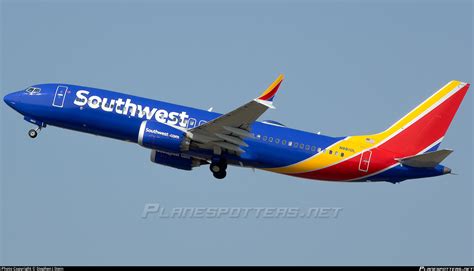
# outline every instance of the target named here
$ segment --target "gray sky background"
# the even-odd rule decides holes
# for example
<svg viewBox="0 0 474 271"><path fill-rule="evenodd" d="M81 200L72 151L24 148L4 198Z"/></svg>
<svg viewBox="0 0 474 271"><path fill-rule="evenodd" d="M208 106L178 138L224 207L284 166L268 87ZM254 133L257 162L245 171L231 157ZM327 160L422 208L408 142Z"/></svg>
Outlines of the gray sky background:
<svg viewBox="0 0 474 271"><path fill-rule="evenodd" d="M51 127L44 129L36 140L28 139L27 132L32 126L1 102L1 163L0 264L26 265L31 264L90 265L220 264L367 265L474 264L473 252L472 89L467 95L442 145L456 150L444 163L459 174L394 184L384 183L352 184L310 181L259 171L231 167L225 181L215 181L207 167L184 172L152 164L149 160L149 151L137 145ZM1 1L1 95L38 83L61 82L104 88L206 109L213 106L216 112L226 112L256 97L282 72L287 76L275 101L277 109L266 113L263 118L277 120L291 127L337 136L377 132L386 128L450 80L473 81L472 1L366 1L229 1L222 3L210 1L188 2L116 1ZM166 207L340 207L344 209L338 219L140 219L144 204L157 201Z"/></svg>

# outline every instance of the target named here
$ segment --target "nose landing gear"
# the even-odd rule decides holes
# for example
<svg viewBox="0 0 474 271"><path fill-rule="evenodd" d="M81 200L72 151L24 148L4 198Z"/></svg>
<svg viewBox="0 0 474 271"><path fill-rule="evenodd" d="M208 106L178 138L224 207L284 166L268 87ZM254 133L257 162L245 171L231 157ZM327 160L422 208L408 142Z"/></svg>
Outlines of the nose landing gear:
<svg viewBox="0 0 474 271"><path fill-rule="evenodd" d="M46 123L30 117L28 116L24 116L24 120L37 126L37 128L36 129L32 129L28 131L28 134L30 138L36 138L39 133L41 130L41 129L46 127Z"/></svg>
<svg viewBox="0 0 474 271"><path fill-rule="evenodd" d="M227 163L225 159L223 158L213 158L210 167L210 169L216 179L224 179L226 176Z"/></svg>
<svg viewBox="0 0 474 271"><path fill-rule="evenodd" d="M31 138L36 138L38 134L41 130L41 127L37 127L39 128L29 130L28 134L30 137Z"/></svg>

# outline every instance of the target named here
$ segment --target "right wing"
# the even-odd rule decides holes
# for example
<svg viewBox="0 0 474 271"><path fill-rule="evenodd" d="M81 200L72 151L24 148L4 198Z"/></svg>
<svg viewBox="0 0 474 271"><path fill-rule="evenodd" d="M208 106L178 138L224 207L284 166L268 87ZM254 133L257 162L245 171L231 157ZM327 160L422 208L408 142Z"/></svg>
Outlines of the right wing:
<svg viewBox="0 0 474 271"><path fill-rule="evenodd" d="M206 123L190 130L188 132L192 140L196 142L202 148L232 151L238 154L244 152L241 148L242 146L246 147L248 145L242 140L253 136L250 132L250 125L254 122L269 108L273 108L273 99L279 88L283 80L283 75L280 75L259 97L232 111Z"/></svg>

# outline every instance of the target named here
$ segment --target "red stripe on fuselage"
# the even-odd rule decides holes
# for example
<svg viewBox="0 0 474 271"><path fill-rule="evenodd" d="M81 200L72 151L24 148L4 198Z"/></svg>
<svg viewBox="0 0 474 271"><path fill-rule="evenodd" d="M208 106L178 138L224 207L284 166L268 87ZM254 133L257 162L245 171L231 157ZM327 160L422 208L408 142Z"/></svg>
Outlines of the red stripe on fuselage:
<svg viewBox="0 0 474 271"><path fill-rule="evenodd" d="M369 167L367 172L359 170L359 165L362 153L356 156L343 162L323 169L305 173L293 174L289 174L295 176L305 178L322 180L341 181L360 178L378 172L398 163L395 159L415 155L424 150L445 135L448 128L470 85L467 85L423 117L392 138L376 148L370 150L372 154Z"/></svg>

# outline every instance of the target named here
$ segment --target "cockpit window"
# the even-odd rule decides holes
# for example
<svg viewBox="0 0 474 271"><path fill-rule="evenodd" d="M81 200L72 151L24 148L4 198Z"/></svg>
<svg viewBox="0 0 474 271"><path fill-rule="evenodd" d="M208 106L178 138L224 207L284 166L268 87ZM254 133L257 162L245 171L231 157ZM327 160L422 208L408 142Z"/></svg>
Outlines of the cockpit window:
<svg viewBox="0 0 474 271"><path fill-rule="evenodd" d="M26 92L30 93L31 94L36 94L42 91L41 90L40 88L30 87L27 89L26 88Z"/></svg>

